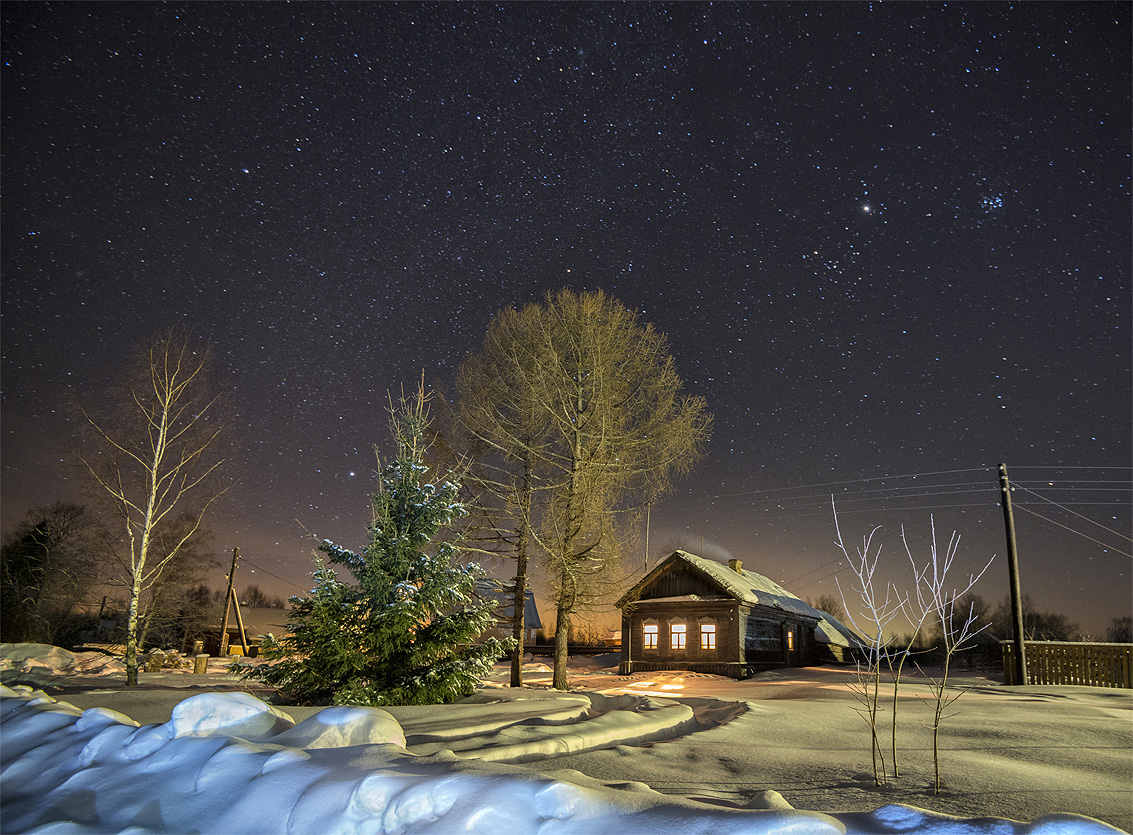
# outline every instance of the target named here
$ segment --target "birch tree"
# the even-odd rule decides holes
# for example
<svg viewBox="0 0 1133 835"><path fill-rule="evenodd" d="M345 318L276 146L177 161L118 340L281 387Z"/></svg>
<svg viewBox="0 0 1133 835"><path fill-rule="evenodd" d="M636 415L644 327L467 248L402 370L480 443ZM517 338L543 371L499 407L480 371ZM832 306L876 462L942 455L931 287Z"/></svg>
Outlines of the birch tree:
<svg viewBox="0 0 1133 835"><path fill-rule="evenodd" d="M223 462L217 441L222 432L218 395L207 379L208 351L197 349L190 330L174 328L143 343L111 400L111 407L102 416L81 408L91 430L78 455L96 486L114 510L123 545L125 581L129 596L126 636L126 684L137 684L139 638L147 620L140 608L142 598L197 535L206 512L223 491L214 477ZM159 534L180 516L173 539L162 542Z"/></svg>
<svg viewBox="0 0 1133 835"><path fill-rule="evenodd" d="M554 687L566 689L566 658L570 619L620 557L619 516L666 493L674 477L684 474L703 454L712 421L702 397L685 395L664 335L603 292L578 294L564 289L520 311L504 310L491 322L483 351L467 360L461 379L462 416L469 431L497 452L508 469L498 482L513 499L509 511L517 547L536 546L551 582L556 611Z"/></svg>

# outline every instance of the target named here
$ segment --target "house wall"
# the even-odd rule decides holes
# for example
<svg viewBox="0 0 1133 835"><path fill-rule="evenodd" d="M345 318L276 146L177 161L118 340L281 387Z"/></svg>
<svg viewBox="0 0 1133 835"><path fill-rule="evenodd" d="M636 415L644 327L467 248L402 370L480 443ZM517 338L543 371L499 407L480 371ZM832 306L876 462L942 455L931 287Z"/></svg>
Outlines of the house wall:
<svg viewBox="0 0 1133 835"><path fill-rule="evenodd" d="M743 665L739 635L737 605L734 601L669 601L653 603L643 600L635 604L629 612L623 612L622 670L624 675L635 670L676 669L697 670L727 675L736 674L733 668ZM715 626L715 649L706 649L702 646L700 625L705 622ZM673 646L671 625L682 622L685 627L685 648L681 649ZM647 624L656 626L657 648L645 648L645 628Z"/></svg>
<svg viewBox="0 0 1133 835"><path fill-rule="evenodd" d="M789 617L778 611L745 608L741 612L740 631L743 637L745 662L755 669L763 669L781 666L801 666L814 663L815 657L814 621Z"/></svg>

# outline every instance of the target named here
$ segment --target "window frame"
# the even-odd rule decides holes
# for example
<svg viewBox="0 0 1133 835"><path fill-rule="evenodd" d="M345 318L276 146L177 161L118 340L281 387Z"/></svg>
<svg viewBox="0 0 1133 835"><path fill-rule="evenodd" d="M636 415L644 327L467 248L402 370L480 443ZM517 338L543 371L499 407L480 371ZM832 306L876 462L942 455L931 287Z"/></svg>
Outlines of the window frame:
<svg viewBox="0 0 1133 835"><path fill-rule="evenodd" d="M707 619L699 622L700 642L700 650L708 652L715 652L718 647L718 633L716 621Z"/></svg>
<svg viewBox="0 0 1133 835"><path fill-rule="evenodd" d="M669 622L669 637L670 649L676 651L687 651L688 647L688 624L683 620L673 620ZM679 641L677 636L680 636Z"/></svg>
<svg viewBox="0 0 1133 835"><path fill-rule="evenodd" d="M655 620L649 619L642 622L642 650L657 651L659 648L659 623ZM652 635L652 645L648 638Z"/></svg>

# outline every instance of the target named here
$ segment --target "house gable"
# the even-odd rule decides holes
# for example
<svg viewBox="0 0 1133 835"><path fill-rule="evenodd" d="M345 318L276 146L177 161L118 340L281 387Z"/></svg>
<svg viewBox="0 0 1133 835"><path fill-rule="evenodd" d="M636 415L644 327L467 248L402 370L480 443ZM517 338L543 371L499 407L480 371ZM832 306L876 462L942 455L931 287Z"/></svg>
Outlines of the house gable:
<svg viewBox="0 0 1133 835"><path fill-rule="evenodd" d="M641 588L638 600L642 601L663 598L693 596L704 599L724 599L729 597L721 587L701 572L679 561L672 561L664 570Z"/></svg>

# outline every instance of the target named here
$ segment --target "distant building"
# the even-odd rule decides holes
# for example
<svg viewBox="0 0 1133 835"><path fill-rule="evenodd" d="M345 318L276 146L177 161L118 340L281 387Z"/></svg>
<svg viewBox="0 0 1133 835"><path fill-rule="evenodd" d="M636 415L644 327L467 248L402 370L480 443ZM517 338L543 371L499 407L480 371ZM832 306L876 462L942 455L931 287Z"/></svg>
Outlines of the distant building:
<svg viewBox="0 0 1133 835"><path fill-rule="evenodd" d="M741 678L766 669L850 661L863 640L835 618L812 607L763 575L743 569L740 560L731 560L728 566L678 550L653 569L616 603L622 611L622 673L672 669L696 671Z"/></svg>
<svg viewBox="0 0 1133 835"><path fill-rule="evenodd" d="M495 623L484 632L485 637L509 638L513 636L514 615L514 581L485 578L477 581L476 594L483 599L499 601L495 613ZM524 645L533 644L542 625L532 589L526 589L524 611Z"/></svg>

